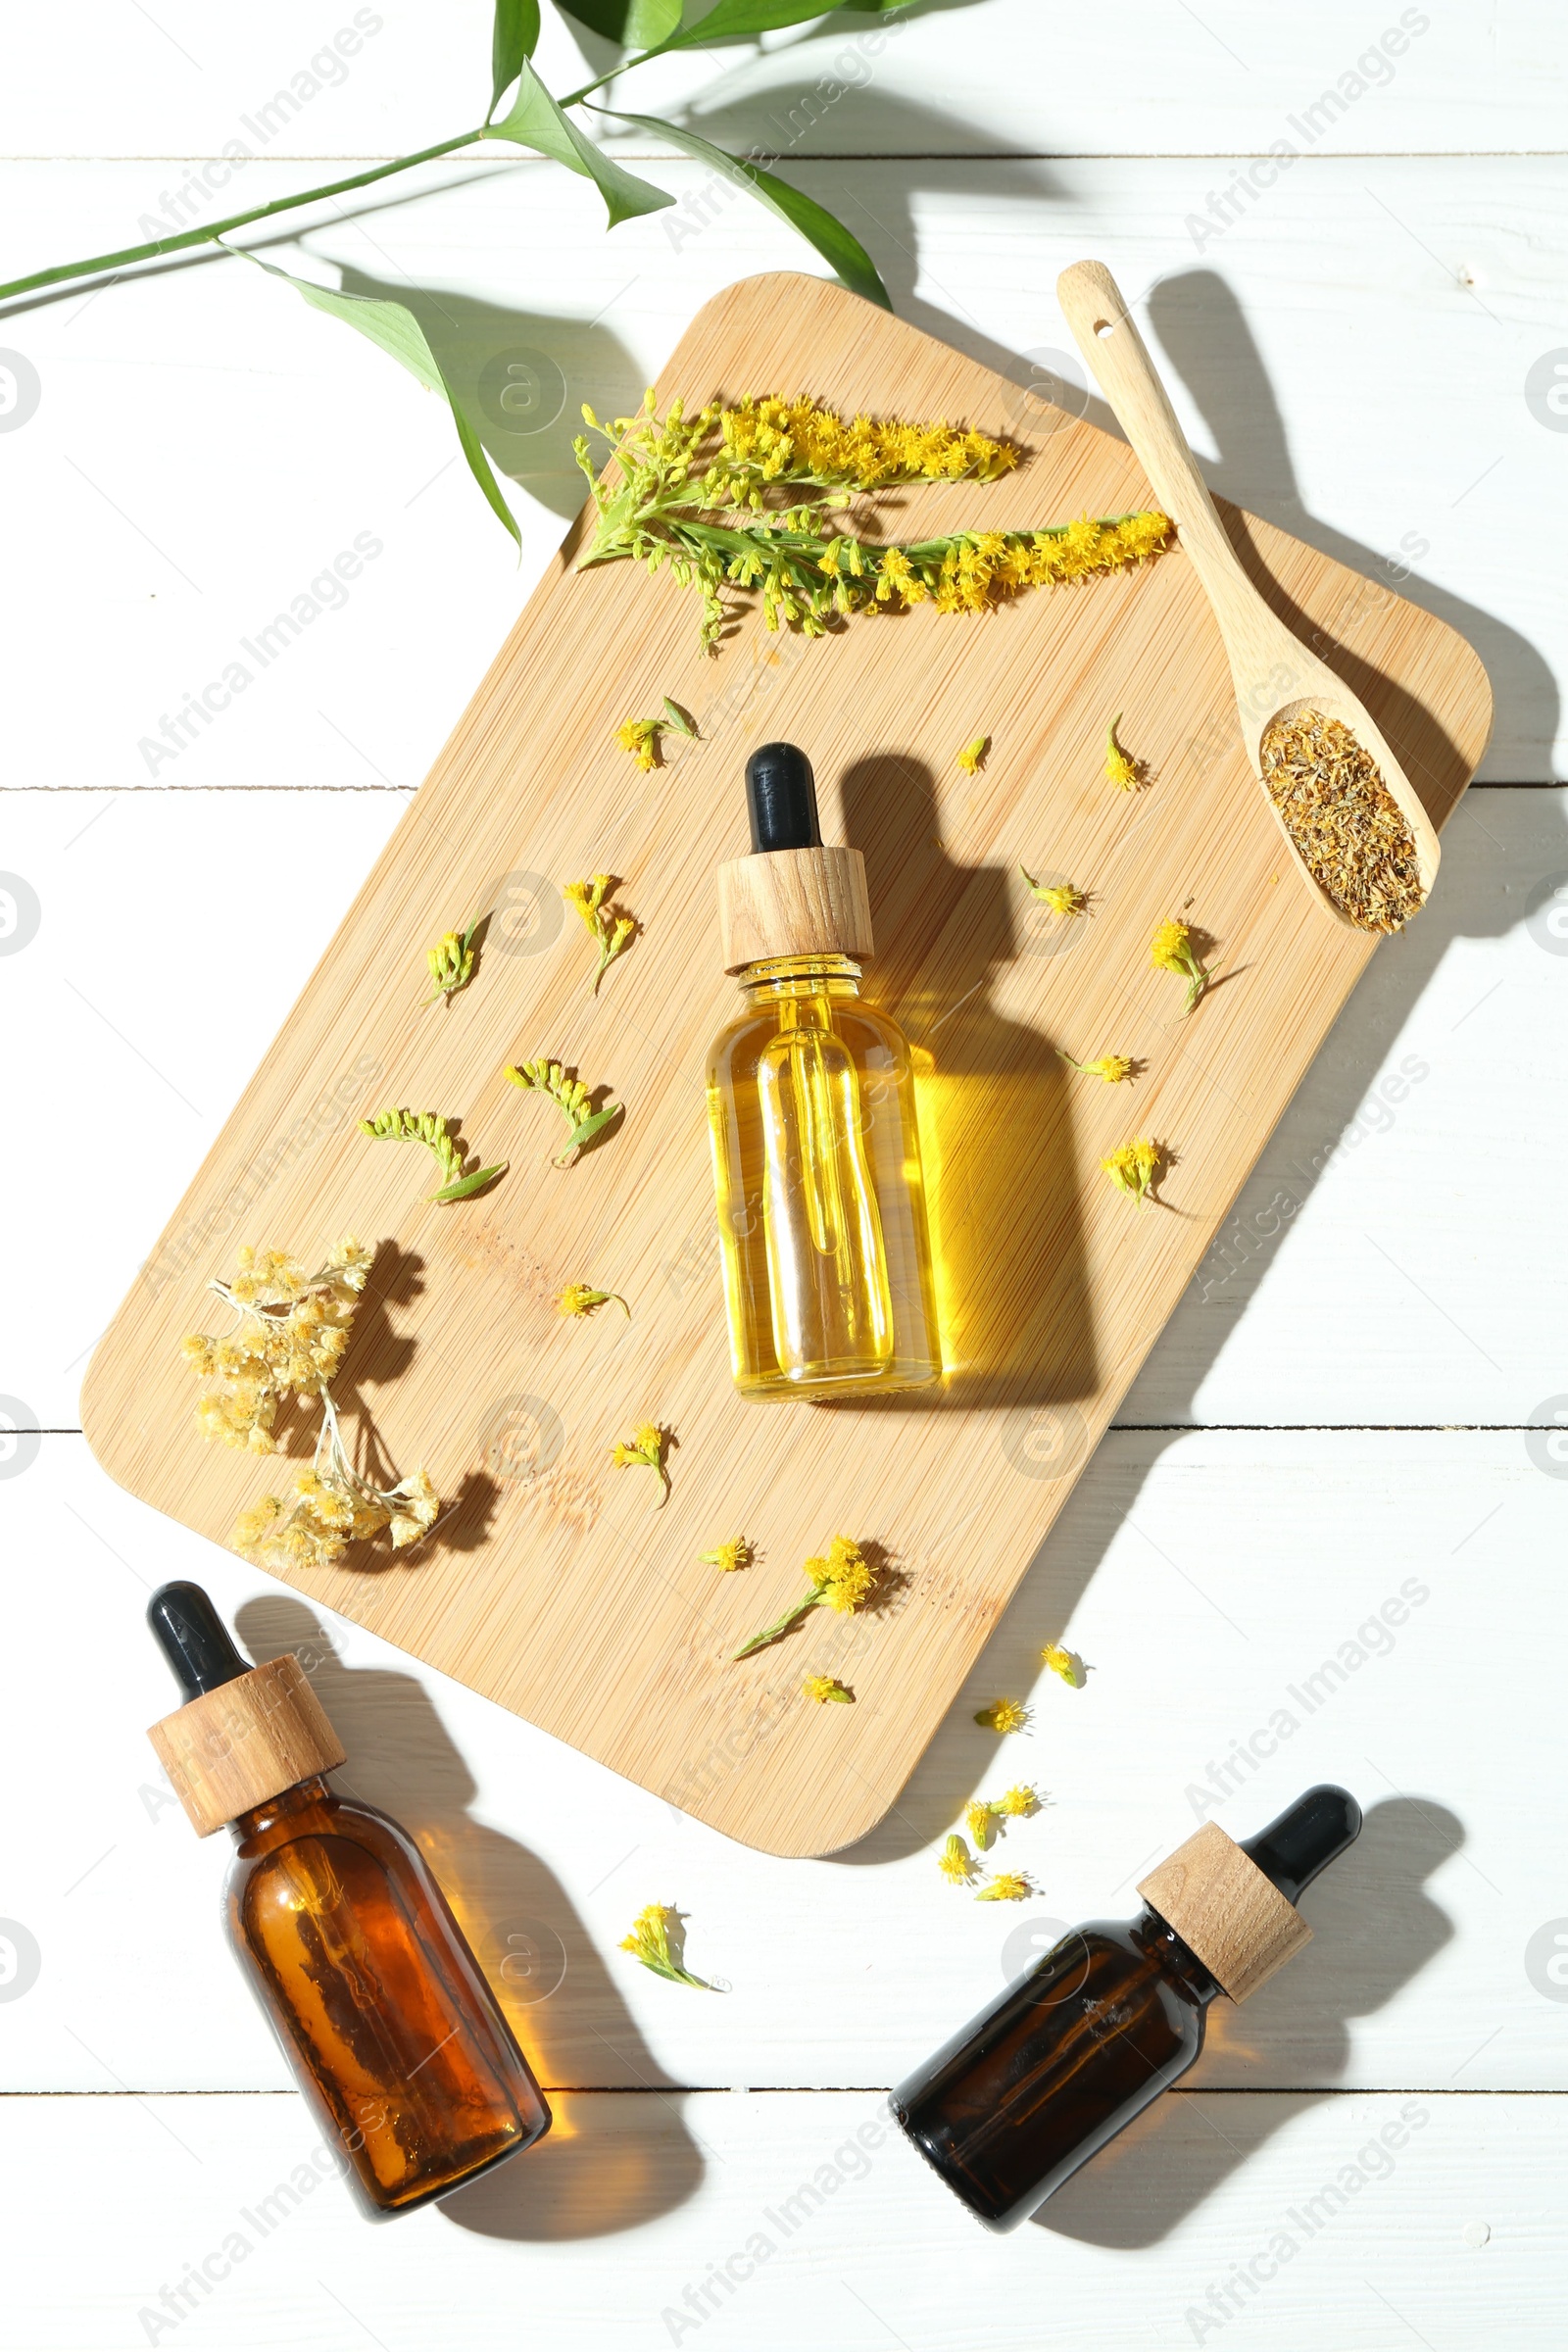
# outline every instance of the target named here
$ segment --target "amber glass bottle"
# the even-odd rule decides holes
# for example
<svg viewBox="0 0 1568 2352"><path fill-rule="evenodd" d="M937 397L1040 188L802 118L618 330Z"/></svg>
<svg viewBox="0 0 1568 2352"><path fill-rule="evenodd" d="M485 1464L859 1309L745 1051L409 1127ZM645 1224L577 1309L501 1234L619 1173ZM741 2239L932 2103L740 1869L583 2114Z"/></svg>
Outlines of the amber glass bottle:
<svg viewBox="0 0 1568 2352"><path fill-rule="evenodd" d="M227 1822L237 1842L226 1893L231 1940L298 2079L368 2209L378 2216L405 2212L445 2194L529 2145L548 2129L551 2114L436 1880L406 1832L376 1808L337 1796L322 1775L345 1757L297 1661L289 1655L250 1669L199 1587L176 1583L154 1595L148 1619L187 1694L187 1704L152 1730L151 1738L192 1821L203 1836Z"/></svg>
<svg viewBox="0 0 1568 2352"><path fill-rule="evenodd" d="M1140 1885L1149 1905L1134 1922L1093 1922L1064 1937L892 2094L895 2115L923 2155L980 2221L1000 2232L1017 2226L1194 2063L1202 2047L1207 2006L1221 1992L1244 1999L1299 1949L1311 1934L1294 1908L1297 1895L1360 1833L1360 1808L1346 1790L1326 1785L1311 1789L1266 1830L1240 1847L1210 1823Z"/></svg>
<svg viewBox="0 0 1568 2352"><path fill-rule="evenodd" d="M733 1376L742 1395L755 1398L859 1396L929 1384L942 1370L910 1052L896 1022L859 1000L860 962L872 951L863 863L858 851L821 844L811 765L796 746L775 743L754 753L746 770L753 853L719 869L725 963L745 992L746 1009L718 1038L709 1059L708 1098Z"/></svg>

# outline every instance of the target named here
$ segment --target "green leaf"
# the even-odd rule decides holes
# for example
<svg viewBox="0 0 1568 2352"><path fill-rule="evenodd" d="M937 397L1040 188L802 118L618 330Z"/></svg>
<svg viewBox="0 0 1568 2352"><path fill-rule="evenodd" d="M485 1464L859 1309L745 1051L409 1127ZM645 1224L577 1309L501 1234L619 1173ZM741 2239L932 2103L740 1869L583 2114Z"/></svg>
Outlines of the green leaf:
<svg viewBox="0 0 1568 2352"><path fill-rule="evenodd" d="M575 1156L615 1120L620 1116L623 1106L612 1102L573 1127L567 1151L556 1164L561 1165L569 1164L569 1156Z"/></svg>
<svg viewBox="0 0 1568 2352"><path fill-rule="evenodd" d="M673 144L750 190L811 244L830 264L841 284L890 312L894 305L869 255L851 231L820 204L760 167L717 147L689 130L662 120L616 112L616 117Z"/></svg>
<svg viewBox="0 0 1568 2352"><path fill-rule="evenodd" d="M493 88L490 109L492 113L505 91L516 77L536 47L540 32L540 0L496 0L492 41Z"/></svg>
<svg viewBox="0 0 1568 2352"><path fill-rule="evenodd" d="M495 514L520 548L519 528L499 487L479 440L468 421L416 317L406 306L391 299L362 296L329 289L297 277L244 250L224 244L223 248L293 287L312 306L353 327L393 358L428 389L439 393L448 403L465 457L473 475Z"/></svg>
<svg viewBox="0 0 1568 2352"><path fill-rule="evenodd" d="M427 1197L433 1202L452 1202L469 1197L479 1192L506 1171L511 1163L504 1161L464 1176Z"/></svg>
<svg viewBox="0 0 1568 2352"><path fill-rule="evenodd" d="M682 0L559 0L565 12L598 33L628 48L650 48L663 43L679 24L682 13Z"/></svg>
<svg viewBox="0 0 1568 2352"><path fill-rule="evenodd" d="M694 740L698 740L698 730L689 713L666 695L663 699L663 709L670 728L682 735Z"/></svg>
<svg viewBox="0 0 1568 2352"><path fill-rule="evenodd" d="M717 0L717 5L684 24L668 45L671 49L685 48L722 37L737 37L787 26L828 14L845 5L845 0Z"/></svg>
<svg viewBox="0 0 1568 2352"><path fill-rule="evenodd" d="M509 114L500 122L485 127L482 137L504 139L550 157L597 183L605 199L611 228L624 220L666 207L675 201L670 195L621 169L571 122L537 77L530 63L523 62L516 100Z"/></svg>

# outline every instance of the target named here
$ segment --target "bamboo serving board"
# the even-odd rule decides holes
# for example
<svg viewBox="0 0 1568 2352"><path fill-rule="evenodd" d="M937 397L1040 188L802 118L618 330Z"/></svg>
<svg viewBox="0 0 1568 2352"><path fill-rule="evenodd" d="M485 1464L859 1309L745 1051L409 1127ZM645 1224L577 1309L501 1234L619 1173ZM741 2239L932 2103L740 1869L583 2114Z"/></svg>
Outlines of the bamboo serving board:
<svg viewBox="0 0 1568 2352"><path fill-rule="evenodd" d="M101 1463L133 1494L220 1543L243 1505L288 1483L312 1437L296 1419L287 1462L203 1445L180 1335L225 1325L204 1287L247 1240L317 1260L342 1232L384 1242L338 1391L358 1440L397 1475L424 1465L451 1507L431 1540L405 1554L365 1546L300 1589L741 1840L784 1855L826 1853L865 1834L888 1810L1006 1603L1373 950L1310 902L1245 760L1220 636L1180 549L1136 571L1032 594L988 617L864 616L825 642L768 635L752 612L713 660L700 653L695 596L625 564L575 573L579 524L536 591L99 1347L83 1389L84 1427ZM825 833L865 853L878 948L865 990L900 1018L917 1054L950 1376L941 1392L866 1405L743 1404L730 1388L704 1101L705 1051L741 1001L720 968L714 868L748 847L741 769L756 744L786 736L815 761ZM699 315L659 384L660 401L780 390L880 415L942 416L1020 442L1026 461L1004 480L885 495L875 536L1035 525L1153 503L1126 447L830 284L786 274L737 284ZM1272 604L1359 692L1441 825L1486 748L1491 697L1478 658L1443 623L1255 518L1225 509L1227 527ZM843 1531L886 1566L882 1605L846 1619L818 1609L777 1644L737 1665L730 1653L804 1590L801 1563ZM362 1137L356 1121L390 1102L460 1117L466 1146L511 1172L483 1197L435 1207L429 1155ZM568 1170L550 1164L566 1132L553 1106L509 1085L502 1065L548 1053L627 1105L621 1127ZM609 869L644 930L591 997L592 949L559 885ZM452 1003L425 1009L424 947L480 910L492 915L477 980ZM1177 913L1207 937L1218 986L1185 1021L1180 981L1150 966L1152 930ZM670 695L697 715L702 741L667 739L664 767L643 776L613 742L616 726ZM1160 1206L1138 1210L1100 1170L1106 1152L1151 1135L1174 1155ZM648 1470L612 1468L611 1446L650 1419L670 1433L668 1504ZM1090 913L1065 925L1028 896L1018 865L1090 891ZM1102 778L1103 734L1114 712L1150 781L1126 796ZM565 1321L553 1300L573 1280L623 1294L633 1310ZM1069 1073L1056 1052L1136 1055L1139 1079L1118 1088ZM736 1534L756 1546L749 1568L722 1576L698 1555ZM856 1703L820 1707L800 1694L808 1671L840 1676ZM993 745L974 779L955 756L977 733Z"/></svg>

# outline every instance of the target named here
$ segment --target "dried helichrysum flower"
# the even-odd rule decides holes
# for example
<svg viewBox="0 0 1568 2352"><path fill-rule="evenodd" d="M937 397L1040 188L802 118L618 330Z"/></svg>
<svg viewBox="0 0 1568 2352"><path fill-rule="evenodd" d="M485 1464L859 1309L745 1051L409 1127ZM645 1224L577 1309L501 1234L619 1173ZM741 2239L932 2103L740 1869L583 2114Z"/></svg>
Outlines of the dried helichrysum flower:
<svg viewBox="0 0 1568 2352"><path fill-rule="evenodd" d="M359 1122L361 1131L371 1139L418 1142L431 1152L445 1180L441 1187L426 1199L435 1203L450 1202L472 1197L508 1170L508 1161L465 1172L466 1155L456 1139L457 1122L440 1114L426 1112L416 1114L404 1108L390 1107Z"/></svg>
<svg viewBox="0 0 1568 2352"><path fill-rule="evenodd" d="M597 994L601 978L610 962L622 954L637 932L636 918L607 903L614 887L614 877L605 872L564 886L563 897L575 908L600 953L591 992Z"/></svg>
<svg viewBox="0 0 1568 2352"><path fill-rule="evenodd" d="M648 1423L639 1426L632 1440L616 1442L611 1449L612 1462L615 1467L646 1466L655 1472L661 1484L660 1506L667 1498L670 1484L664 1459L665 1436L658 1425Z"/></svg>
<svg viewBox="0 0 1568 2352"><path fill-rule="evenodd" d="M1002 1735L1009 1735L1022 1730L1028 1722L1030 1712L1025 1704L1008 1697L1001 1697L975 1713L974 1720L980 1726Z"/></svg>
<svg viewBox="0 0 1568 2352"><path fill-rule="evenodd" d="M1169 971L1188 980L1183 1012L1190 1013L1210 983L1210 974L1198 957L1190 926L1171 918L1158 927L1151 944L1151 961L1155 968Z"/></svg>
<svg viewBox="0 0 1568 2352"><path fill-rule="evenodd" d="M646 1969L672 1982L699 1989L717 1989L683 1967L683 1917L673 1905L652 1904L639 1913L629 1934L621 1939L619 1948L632 1954Z"/></svg>
<svg viewBox="0 0 1568 2352"><path fill-rule="evenodd" d="M612 1102L596 1112L592 1107L591 1091L581 1079L569 1075L562 1063L542 1056L520 1065L508 1065L504 1072L509 1081L522 1090L539 1092L555 1102L570 1129L567 1149L553 1161L557 1167L569 1166L587 1145L620 1115L622 1106Z"/></svg>
<svg viewBox="0 0 1568 2352"><path fill-rule="evenodd" d="M939 612L981 612L1028 589L1142 562L1164 549L1172 528L1166 515L1149 512L1019 532L956 533L904 546L863 544L835 528L833 519L860 494L922 482L994 481L1018 462L1015 448L947 424L844 417L807 398L754 397L729 406L714 400L689 416L678 400L659 418L652 391L637 414L604 423L585 406L584 421L613 446L614 469L601 481L582 435L573 448L597 505L596 531L580 565L628 558L700 589L703 600L702 643L713 649L727 621L722 590L760 588L766 623L821 636L834 616L930 602Z"/></svg>
<svg viewBox="0 0 1568 2352"><path fill-rule="evenodd" d="M1163 1148L1152 1139L1139 1139L1122 1146L1102 1159L1102 1167L1118 1187L1141 1206L1152 1197L1166 1158Z"/></svg>
<svg viewBox="0 0 1568 2352"><path fill-rule="evenodd" d="M839 1613L852 1613L869 1597L876 1584L876 1574L856 1543L844 1536L833 1537L826 1556L808 1558L804 1565L808 1582L808 1591L779 1620L749 1641L733 1654L738 1660L770 1643L814 1607L825 1606Z"/></svg>

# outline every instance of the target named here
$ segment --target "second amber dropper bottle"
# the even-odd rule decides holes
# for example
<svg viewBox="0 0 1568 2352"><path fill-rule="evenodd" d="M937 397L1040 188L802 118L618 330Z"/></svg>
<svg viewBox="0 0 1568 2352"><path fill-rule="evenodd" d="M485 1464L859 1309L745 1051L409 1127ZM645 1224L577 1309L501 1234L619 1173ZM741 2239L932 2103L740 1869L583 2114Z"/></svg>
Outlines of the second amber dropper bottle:
<svg viewBox="0 0 1568 2352"><path fill-rule="evenodd" d="M754 752L745 771L752 853L718 869L724 964L745 991L746 1010L717 1040L709 1058L708 1098L734 1382L744 1396L760 1399L863 1396L934 1383L942 1372L910 1052L897 1023L859 999L860 964L873 953L864 862L858 849L822 844L811 763L797 746L776 742Z"/></svg>

